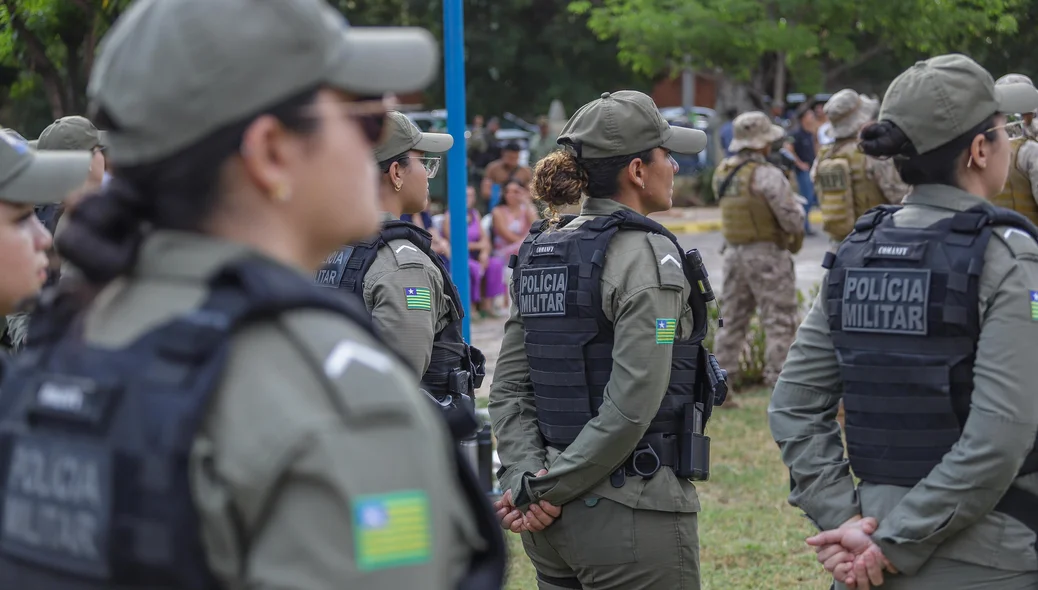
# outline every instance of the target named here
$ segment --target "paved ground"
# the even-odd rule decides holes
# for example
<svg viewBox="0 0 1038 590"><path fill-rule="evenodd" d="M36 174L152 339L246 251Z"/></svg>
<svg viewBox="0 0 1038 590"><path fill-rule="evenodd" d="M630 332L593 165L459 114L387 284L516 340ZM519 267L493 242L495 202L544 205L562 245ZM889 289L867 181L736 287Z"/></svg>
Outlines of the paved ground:
<svg viewBox="0 0 1038 590"><path fill-rule="evenodd" d="M797 280L797 286L805 295L821 280L823 273L821 262L829 244L828 238L819 231L816 235L806 237L803 248L795 257ZM706 233L679 234L679 241L685 249L698 248L703 256L715 293L720 294L723 282L722 257L719 253L723 240L719 232L711 231ZM503 332L504 319L489 319L472 322L472 342L483 351L487 357L487 377L482 388L476 393L483 396L488 394ZM709 213L698 210L699 219L707 218L709 223Z"/></svg>

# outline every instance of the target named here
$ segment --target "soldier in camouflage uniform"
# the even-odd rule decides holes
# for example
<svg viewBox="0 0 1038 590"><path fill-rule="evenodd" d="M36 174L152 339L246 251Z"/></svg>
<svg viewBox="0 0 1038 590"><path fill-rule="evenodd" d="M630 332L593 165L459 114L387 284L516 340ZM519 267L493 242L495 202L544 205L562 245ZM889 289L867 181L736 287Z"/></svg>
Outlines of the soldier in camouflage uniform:
<svg viewBox="0 0 1038 590"><path fill-rule="evenodd" d="M879 103L850 89L844 89L832 96L823 108L833 125L834 143L821 148L810 174L816 188L823 217L823 229L835 243L841 242L851 231L856 220L866 211L879 205L900 203L909 189L902 181L892 160L869 157L858 150L858 138L860 130L875 119Z"/></svg>
<svg viewBox="0 0 1038 590"><path fill-rule="evenodd" d="M1012 127L1011 152L1011 162L1006 183L1002 192L991 200L993 204L1019 212L1035 223L1038 223L1038 204L1035 199L1036 189L1038 185L1038 147L1033 130L1034 112L1022 113L1024 119ZM1024 83L1034 87L1033 81L1026 76L1018 74L1009 74L996 81L996 87L1008 84Z"/></svg>
<svg viewBox="0 0 1038 590"><path fill-rule="evenodd" d="M759 312L766 339L764 379L769 386L775 383L794 337L797 323L794 264L791 256L803 246L805 209L798 203L785 173L765 160L772 144L784 136L784 131L761 112L751 112L738 116L734 122L734 137L729 149L736 154L723 161L714 174L714 189L720 202L723 234L727 244L724 263L723 297L721 301L725 324L717 334L715 354L720 365L738 373L739 359L745 347L750 321L755 310Z"/></svg>

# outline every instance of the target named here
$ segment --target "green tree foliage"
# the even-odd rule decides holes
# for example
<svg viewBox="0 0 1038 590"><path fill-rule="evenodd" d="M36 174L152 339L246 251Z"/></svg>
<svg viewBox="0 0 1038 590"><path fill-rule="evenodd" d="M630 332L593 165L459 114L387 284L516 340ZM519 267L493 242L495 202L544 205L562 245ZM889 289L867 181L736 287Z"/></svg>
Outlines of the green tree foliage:
<svg viewBox="0 0 1038 590"><path fill-rule="evenodd" d="M784 77L786 68L800 91L815 92L824 89L831 80L858 66L881 59L900 65L916 56L964 50L987 35L998 34L1010 39L1017 31L1017 14L1034 0L898 0L894 2L862 2L858 0L576 0L569 3L571 11L589 17L589 27L602 40L617 40L620 60L642 74L652 75L665 72L685 54L691 54L696 68L720 69L733 78L746 82L758 96L771 91L776 77Z"/></svg>
<svg viewBox="0 0 1038 590"><path fill-rule="evenodd" d="M129 4L129 0L0 0L0 80L7 91L7 100L15 102L22 119L32 119L34 128L66 114L83 112L85 105L85 87L91 71L98 43L111 24Z"/></svg>

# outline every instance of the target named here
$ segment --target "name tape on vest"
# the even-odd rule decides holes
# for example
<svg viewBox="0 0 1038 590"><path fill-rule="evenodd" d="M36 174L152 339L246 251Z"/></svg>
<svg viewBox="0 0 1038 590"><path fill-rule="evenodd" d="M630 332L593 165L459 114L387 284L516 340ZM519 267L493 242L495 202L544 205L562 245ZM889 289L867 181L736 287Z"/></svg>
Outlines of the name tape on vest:
<svg viewBox="0 0 1038 590"><path fill-rule="evenodd" d="M106 577L108 573L108 536L111 514L111 457L107 450L80 442L70 443L49 437L21 436L15 440L7 472L0 545L4 552L59 570L94 577Z"/></svg>
<svg viewBox="0 0 1038 590"><path fill-rule="evenodd" d="M354 247L348 246L334 252L328 256L320 268L316 273L314 283L319 286L334 288L338 288L342 279L345 268L354 250Z"/></svg>
<svg viewBox="0 0 1038 590"><path fill-rule="evenodd" d="M568 268L563 266L522 269L519 276L519 310L521 315L525 317L537 317L560 316L566 315L566 290L568 283Z"/></svg>
<svg viewBox="0 0 1038 590"><path fill-rule="evenodd" d="M531 257L544 256L554 255L556 248L555 244L535 245L534 244L532 248L530 255Z"/></svg>
<svg viewBox="0 0 1038 590"><path fill-rule="evenodd" d="M879 259L905 261L921 261L925 255L926 247L926 243L889 243L873 242L869 252L866 256L866 260L875 260Z"/></svg>
<svg viewBox="0 0 1038 590"><path fill-rule="evenodd" d="M843 331L926 336L927 332L927 312L929 301L930 269L873 269L851 268L846 270L843 295L841 319Z"/></svg>

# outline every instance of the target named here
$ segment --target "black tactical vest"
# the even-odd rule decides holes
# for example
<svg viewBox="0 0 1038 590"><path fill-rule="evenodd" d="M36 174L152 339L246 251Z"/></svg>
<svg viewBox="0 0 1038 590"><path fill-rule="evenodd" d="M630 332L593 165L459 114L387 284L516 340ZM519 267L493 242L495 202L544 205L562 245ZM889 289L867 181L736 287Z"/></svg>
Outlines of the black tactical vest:
<svg viewBox="0 0 1038 590"><path fill-rule="evenodd" d="M93 347L82 341L82 319L65 298L44 309L32 326L35 346L25 351L4 376L0 403L0 483L5 507L0 517L0 588L44 590L213 589L219 588L207 565L189 483L188 457L195 434L222 375L233 333L246 323L298 308L320 308L343 314L375 336L362 305L313 288L291 271L259 259L247 259L224 268L211 283L211 294L199 309L180 316L119 349ZM466 499L477 513L488 552L474 556L463 588L499 588L505 567L501 532L474 478L459 455L457 462Z"/></svg>
<svg viewBox="0 0 1038 590"><path fill-rule="evenodd" d="M994 225L1010 225L1038 238L1038 229L1019 214L991 206L976 207L924 228L897 228L891 216L900 206L881 206L866 213L856 223L852 233L822 265L830 270L826 289L830 334L838 357L843 384L848 455L855 475L867 482L911 487L928 475L958 440L969 412L976 347L980 335L979 288L986 250ZM1024 465L1025 472L1038 470L1038 452L1032 452ZM1031 498L1029 511L1034 513L1038 498ZM1002 505L999 510L1016 515ZM1006 495L1011 502L1016 492Z"/></svg>
<svg viewBox="0 0 1038 590"><path fill-rule="evenodd" d="M439 400L449 396L465 395L472 396L476 388L480 387L485 373L485 357L479 349L467 344L462 337L462 319L465 314L466 305L462 302L449 273L439 258L431 249L431 235L426 231L408 222L393 220L385 223L381 232L372 240L343 248L330 255L315 277L315 282L318 286L347 290L362 298L364 279L375 259L379 250L393 240L407 240L430 258L440 272L445 290L453 306L452 321L435 336L432 354L429 366L421 380L423 388Z"/></svg>
<svg viewBox="0 0 1038 590"><path fill-rule="evenodd" d="M547 222L535 225L510 264L513 269L512 296L516 302L525 327L525 344L535 396L539 429L546 442L562 450L573 442L585 425L597 414L612 370L613 327L602 311L601 279L608 245L618 230L633 230L658 233L671 239L691 285L707 280L704 268L700 277L689 274L698 266L686 257L673 235L662 226L641 215L626 210L588 220L573 231L545 231ZM670 383L660 408L638 448L651 447L663 466L675 466L678 440L687 407L702 404L700 435L715 403L723 403L723 393L716 401L711 388L724 373L712 371L709 352L701 345L707 333L707 301L700 290L693 289L689 300L694 318L693 334L686 341L674 341ZM656 320L669 323L659 331L676 330L677 318ZM563 226L575 217L565 217Z"/></svg>

